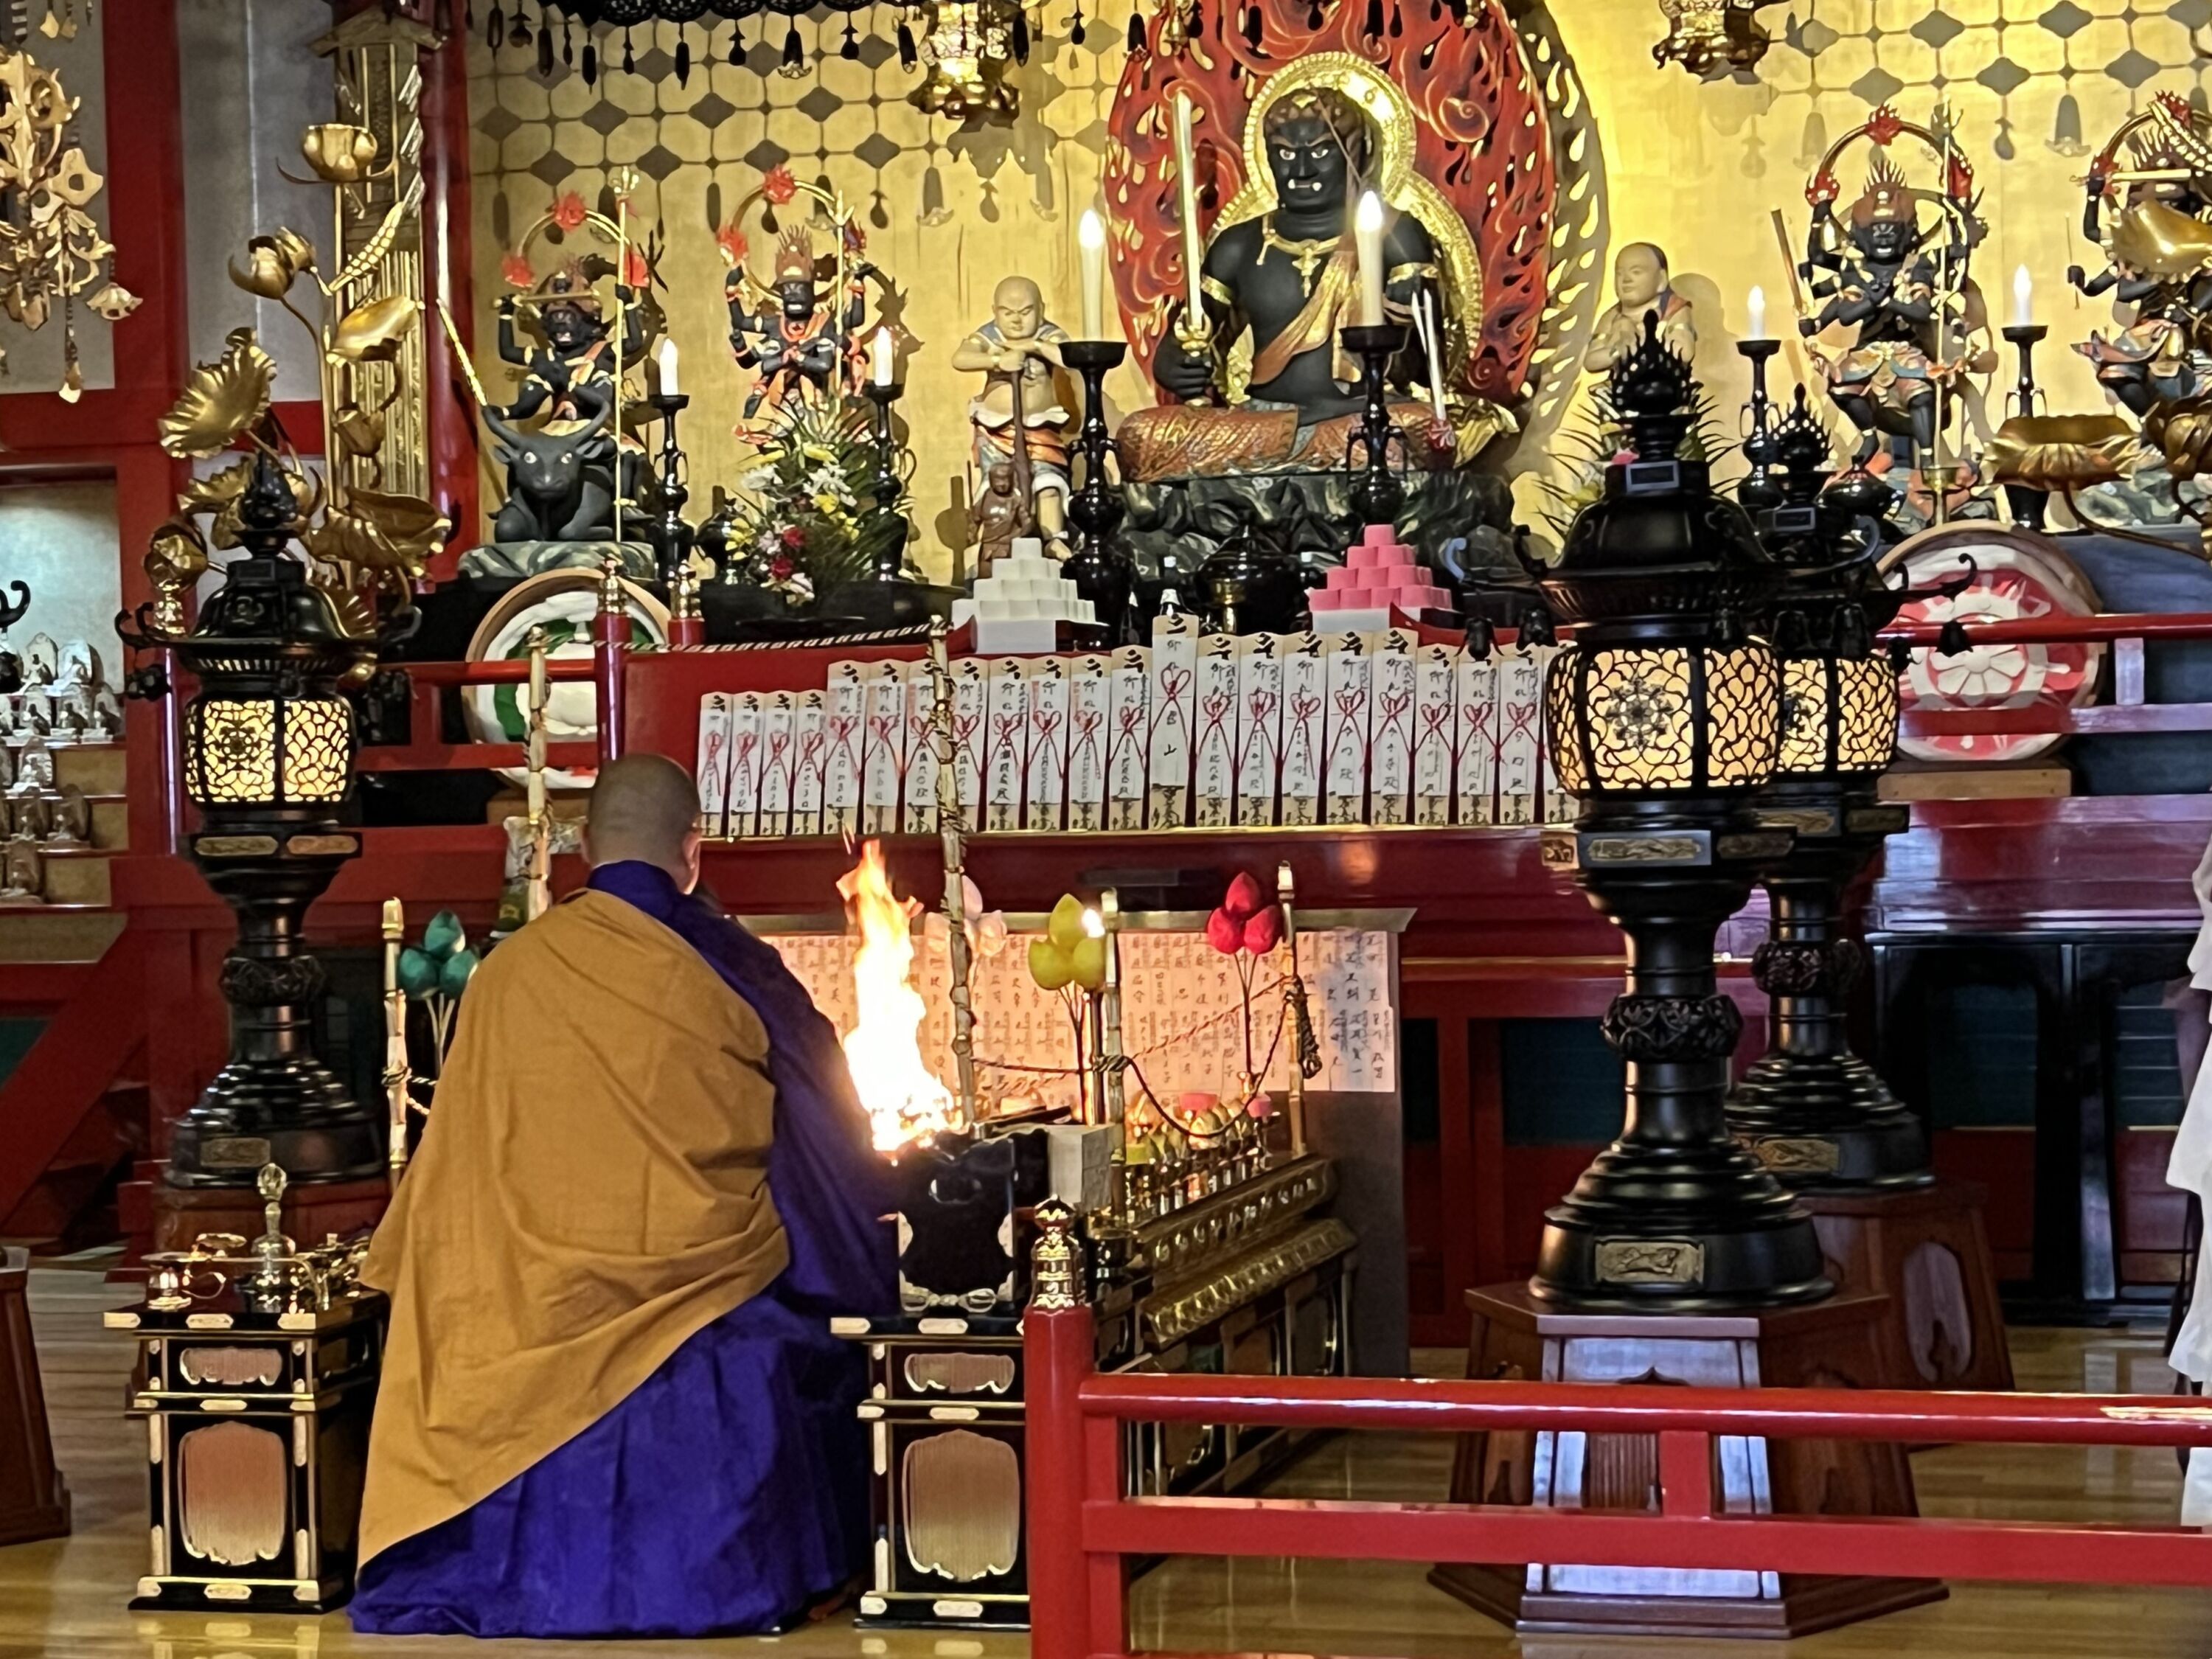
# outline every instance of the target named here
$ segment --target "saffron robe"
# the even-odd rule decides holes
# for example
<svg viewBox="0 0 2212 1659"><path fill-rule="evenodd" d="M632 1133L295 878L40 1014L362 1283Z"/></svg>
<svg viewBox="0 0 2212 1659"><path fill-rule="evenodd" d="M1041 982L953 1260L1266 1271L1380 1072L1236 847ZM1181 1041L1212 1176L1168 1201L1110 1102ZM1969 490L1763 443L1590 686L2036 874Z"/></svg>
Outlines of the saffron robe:
<svg viewBox="0 0 2212 1659"><path fill-rule="evenodd" d="M874 1156L832 1031L775 954L648 866L596 871L592 888L527 927L490 957L469 992L437 1111L370 1261L371 1279L395 1291L395 1331L373 1445L356 1626L384 1632L547 1636L690 1636L770 1627L847 1580L866 1552L859 1351L828 1336L826 1315L891 1305L891 1251L878 1222L888 1173Z"/></svg>

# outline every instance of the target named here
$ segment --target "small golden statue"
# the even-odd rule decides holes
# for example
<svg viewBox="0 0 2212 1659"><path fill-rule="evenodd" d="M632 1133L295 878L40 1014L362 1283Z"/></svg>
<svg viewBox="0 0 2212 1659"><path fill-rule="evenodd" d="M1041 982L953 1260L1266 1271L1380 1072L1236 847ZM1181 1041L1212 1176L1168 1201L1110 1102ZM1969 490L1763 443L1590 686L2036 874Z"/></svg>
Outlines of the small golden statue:
<svg viewBox="0 0 2212 1659"><path fill-rule="evenodd" d="M1002 278L993 293L993 318L963 341L951 357L954 368L986 374L984 389L969 405L975 477L980 482L992 480L1001 464L1011 469L1016 488L1030 506L1037 529L1050 544L1063 544L1068 488L1069 411L1060 395L1060 378L1066 370L1058 349L1069 337L1063 328L1046 319L1040 286L1027 276Z"/></svg>
<svg viewBox="0 0 2212 1659"><path fill-rule="evenodd" d="M1693 358L1697 340L1692 302L1671 288L1669 262L1663 250L1650 242L1635 242L1624 246L1616 256L1614 269L1615 303L1599 317L1583 358L1583 369L1595 374L1608 374L1615 364L1635 350L1644 337L1645 317L1656 314L1659 320L1659 339L1684 360Z"/></svg>

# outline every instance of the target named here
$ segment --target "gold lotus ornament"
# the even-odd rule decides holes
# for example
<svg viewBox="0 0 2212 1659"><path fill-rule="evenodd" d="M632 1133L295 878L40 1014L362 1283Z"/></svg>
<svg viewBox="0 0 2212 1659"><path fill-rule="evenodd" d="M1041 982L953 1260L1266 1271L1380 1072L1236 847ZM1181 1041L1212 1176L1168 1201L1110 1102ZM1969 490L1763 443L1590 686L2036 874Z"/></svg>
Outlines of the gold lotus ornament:
<svg viewBox="0 0 2212 1659"><path fill-rule="evenodd" d="M2124 475L2128 460L2136 446L2136 438L2125 422L2112 415L2014 416L2006 421L1991 441L1987 453L1996 481L2045 492L2064 492L2114 481Z"/></svg>
<svg viewBox="0 0 2212 1659"><path fill-rule="evenodd" d="M222 452L267 415L271 398L275 365L250 328L240 328L227 336L226 351L216 362L197 366L175 404L159 422L161 447L178 459L209 459Z"/></svg>
<svg viewBox="0 0 2212 1659"><path fill-rule="evenodd" d="M316 253L311 243L289 228L282 228L275 234L252 238L247 246L247 266L242 272L234 263L230 268L231 281L240 289L265 299L283 300L301 272L313 270Z"/></svg>
<svg viewBox="0 0 2212 1659"><path fill-rule="evenodd" d="M362 182L378 172L379 143L374 133L361 126L338 123L311 125L303 131L301 146L303 157L319 179L333 185L349 185Z"/></svg>
<svg viewBox="0 0 2212 1659"><path fill-rule="evenodd" d="M356 404L348 403L332 411L330 425L332 436L349 457L368 458L374 456L383 442L387 423L383 411L365 410Z"/></svg>
<svg viewBox="0 0 2212 1659"><path fill-rule="evenodd" d="M416 497L356 488L348 493L346 507L331 511L304 538L310 551L320 560L402 575L410 580L421 576L428 559L442 548L451 532L451 522L430 503Z"/></svg>
<svg viewBox="0 0 2212 1659"><path fill-rule="evenodd" d="M94 292L87 301L88 307L109 322L118 321L135 312L142 303L141 298L117 283L111 281Z"/></svg>
<svg viewBox="0 0 2212 1659"><path fill-rule="evenodd" d="M332 333L329 350L331 356L355 362L390 362L395 360L415 325L421 302L404 294L382 296L355 307L340 320Z"/></svg>
<svg viewBox="0 0 2212 1659"><path fill-rule="evenodd" d="M153 535L142 565L155 591L155 619L157 625L172 632L181 629L185 621L182 598L209 565L207 546L189 519L179 518L163 524Z"/></svg>

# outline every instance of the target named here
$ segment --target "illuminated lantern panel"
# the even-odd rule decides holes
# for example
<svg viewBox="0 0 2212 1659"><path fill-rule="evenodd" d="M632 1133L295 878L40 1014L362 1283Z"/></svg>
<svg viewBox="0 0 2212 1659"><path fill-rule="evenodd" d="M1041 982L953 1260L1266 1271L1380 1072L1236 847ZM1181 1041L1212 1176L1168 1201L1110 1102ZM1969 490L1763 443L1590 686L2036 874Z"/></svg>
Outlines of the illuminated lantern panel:
<svg viewBox="0 0 2212 1659"><path fill-rule="evenodd" d="M231 699L204 695L187 712L185 765L187 790L197 805L213 807L340 803L347 794L353 749L352 710L343 698Z"/></svg>
<svg viewBox="0 0 2212 1659"><path fill-rule="evenodd" d="M1861 659L1831 657L1794 658L1783 664L1783 729L1779 769L1785 775L1800 777L1880 772L1893 757L1899 703L1896 674L1885 657L1872 656Z"/></svg>
<svg viewBox="0 0 2212 1659"><path fill-rule="evenodd" d="M1680 647L1563 650L1553 666L1547 694L1553 762L1563 787L1573 793L1651 793L1757 787L1774 775L1780 742L1781 671L1775 656L1765 644L1753 641L1729 649Z"/></svg>

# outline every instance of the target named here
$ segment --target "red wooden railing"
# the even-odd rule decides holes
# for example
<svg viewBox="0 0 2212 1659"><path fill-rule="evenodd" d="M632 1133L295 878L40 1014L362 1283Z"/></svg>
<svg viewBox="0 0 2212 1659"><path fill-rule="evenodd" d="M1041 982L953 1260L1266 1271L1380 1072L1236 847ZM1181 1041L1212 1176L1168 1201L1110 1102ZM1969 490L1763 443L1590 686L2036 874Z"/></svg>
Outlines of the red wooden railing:
<svg viewBox="0 0 2212 1659"><path fill-rule="evenodd" d="M2212 1586L2212 1533L2174 1527L1922 1518L1717 1514L1712 1482L1715 1436L2168 1448L2212 1444L2212 1408L2169 1397L1954 1394L1836 1389L1712 1389L1664 1386L1097 1374L1091 1310L1030 1306L1025 1322L1029 1583L1034 1659L1115 1659L1129 1651L1125 1564L1130 1557L1168 1554L1515 1565L1534 1561L1619 1566L2141 1585ZM1650 1434L1658 1441L1660 1503L1656 1512L1253 1498L1125 1497L1124 1425L1170 1423L1452 1433L1511 1430Z"/></svg>

